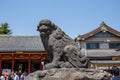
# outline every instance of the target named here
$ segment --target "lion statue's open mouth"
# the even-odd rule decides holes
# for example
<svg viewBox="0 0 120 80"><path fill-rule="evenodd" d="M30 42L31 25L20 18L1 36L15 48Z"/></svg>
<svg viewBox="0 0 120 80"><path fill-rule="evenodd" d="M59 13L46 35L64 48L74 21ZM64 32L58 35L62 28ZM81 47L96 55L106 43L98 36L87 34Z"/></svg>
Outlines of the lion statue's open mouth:
<svg viewBox="0 0 120 80"><path fill-rule="evenodd" d="M44 25L43 25L39 27L39 29L41 33L41 35L46 36L44 35L48 35L50 32L50 28L48 26Z"/></svg>
<svg viewBox="0 0 120 80"><path fill-rule="evenodd" d="M49 63L45 65L46 70L47 69L52 68L60 68L65 67L70 68L72 67L77 68L82 67L86 67L88 60L88 59L85 55L80 52L80 50L77 45L72 38L71 38L67 35L56 25L49 20L47 19L43 19L43 21L42 19L37 27L37 29L40 33L43 44L46 50L49 54L50 58L49 56Z"/></svg>

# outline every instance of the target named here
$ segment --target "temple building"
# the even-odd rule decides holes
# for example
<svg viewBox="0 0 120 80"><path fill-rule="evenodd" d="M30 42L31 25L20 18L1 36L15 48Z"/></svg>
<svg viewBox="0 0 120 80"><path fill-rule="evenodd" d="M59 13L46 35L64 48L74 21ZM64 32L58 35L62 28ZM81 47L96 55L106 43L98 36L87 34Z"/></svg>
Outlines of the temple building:
<svg viewBox="0 0 120 80"><path fill-rule="evenodd" d="M108 69L112 67L113 66L119 66L120 68L120 32L114 29L107 25L103 22L100 25L100 26L93 30L83 35L80 35L74 40L78 43L82 53L83 53L88 56L89 60L89 66L90 68L101 69Z"/></svg>
<svg viewBox="0 0 120 80"><path fill-rule="evenodd" d="M43 69L43 61L47 61L48 60L48 56L46 51L45 50L41 40L40 36L22 36L6 35L0 35L0 72L1 74L4 69L9 69L11 71L19 71L23 72L25 71L29 73L37 70Z"/></svg>

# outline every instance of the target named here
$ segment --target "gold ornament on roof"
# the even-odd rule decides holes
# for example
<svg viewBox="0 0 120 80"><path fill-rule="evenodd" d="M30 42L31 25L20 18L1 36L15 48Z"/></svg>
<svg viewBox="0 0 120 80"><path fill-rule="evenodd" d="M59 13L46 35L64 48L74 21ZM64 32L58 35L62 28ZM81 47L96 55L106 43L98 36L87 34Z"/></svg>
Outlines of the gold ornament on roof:
<svg viewBox="0 0 120 80"><path fill-rule="evenodd" d="M81 39L81 37L79 37L78 36L77 41L80 41Z"/></svg>
<svg viewBox="0 0 120 80"><path fill-rule="evenodd" d="M101 31L106 32L107 30L108 29L104 26L102 26L101 29Z"/></svg>

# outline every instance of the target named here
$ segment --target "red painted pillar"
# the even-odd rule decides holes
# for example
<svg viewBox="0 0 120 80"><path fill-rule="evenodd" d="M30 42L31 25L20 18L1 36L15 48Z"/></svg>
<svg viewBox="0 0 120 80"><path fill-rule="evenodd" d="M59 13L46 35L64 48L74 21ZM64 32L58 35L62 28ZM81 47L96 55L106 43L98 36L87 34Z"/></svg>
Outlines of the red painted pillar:
<svg viewBox="0 0 120 80"><path fill-rule="evenodd" d="M13 55L12 60L12 71L14 71L14 60L15 60Z"/></svg>
<svg viewBox="0 0 120 80"><path fill-rule="evenodd" d="M28 73L30 73L31 69L31 59L29 54L28 61Z"/></svg>
<svg viewBox="0 0 120 80"><path fill-rule="evenodd" d="M43 70L44 66L43 57L41 53L40 62L40 70Z"/></svg>
<svg viewBox="0 0 120 80"><path fill-rule="evenodd" d="M42 60L40 58L40 70L42 70L42 62L41 64Z"/></svg>

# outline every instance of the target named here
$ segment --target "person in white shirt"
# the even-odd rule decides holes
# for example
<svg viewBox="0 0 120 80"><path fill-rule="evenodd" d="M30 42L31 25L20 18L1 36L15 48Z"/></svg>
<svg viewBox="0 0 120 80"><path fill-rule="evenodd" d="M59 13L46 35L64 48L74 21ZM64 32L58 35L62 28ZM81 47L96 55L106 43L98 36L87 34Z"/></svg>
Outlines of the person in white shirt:
<svg viewBox="0 0 120 80"><path fill-rule="evenodd" d="M18 77L17 72L15 72L14 75L14 80L19 80L19 75Z"/></svg>

